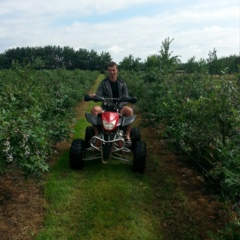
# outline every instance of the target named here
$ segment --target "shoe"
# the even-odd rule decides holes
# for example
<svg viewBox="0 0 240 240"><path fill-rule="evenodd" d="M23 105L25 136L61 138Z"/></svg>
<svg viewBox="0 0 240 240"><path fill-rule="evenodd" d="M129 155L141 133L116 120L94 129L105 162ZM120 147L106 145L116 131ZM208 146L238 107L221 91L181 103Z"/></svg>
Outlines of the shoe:
<svg viewBox="0 0 240 240"><path fill-rule="evenodd" d="M130 147L132 144L132 143L131 139L127 138L123 139L125 140L125 145L126 147Z"/></svg>

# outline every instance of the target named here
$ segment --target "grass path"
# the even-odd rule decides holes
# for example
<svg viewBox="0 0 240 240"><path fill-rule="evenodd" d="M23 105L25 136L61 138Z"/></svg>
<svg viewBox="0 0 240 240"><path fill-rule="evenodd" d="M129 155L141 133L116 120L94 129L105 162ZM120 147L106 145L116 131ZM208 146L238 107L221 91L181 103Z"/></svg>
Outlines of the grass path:
<svg viewBox="0 0 240 240"><path fill-rule="evenodd" d="M134 174L131 170L131 166L117 161L114 161L109 164L103 164L97 161L87 163L82 171L74 171L69 168L68 159L68 149L61 156L57 163L53 165L50 171L51 173L44 187L44 193L47 200L46 205L46 217L43 230L38 235L36 239L44 239L49 240L64 239L68 240L73 239L120 239L128 240L141 239L145 239L158 240L162 239L159 229L159 222L158 216L154 214L157 211L152 203L154 196L153 190L150 185L148 177L145 175ZM81 103L81 107L78 108L78 119L73 138L84 137L85 126L87 125L83 113L91 108L91 103ZM100 76L93 87L89 92L95 92L96 88L103 76Z"/></svg>
<svg viewBox="0 0 240 240"><path fill-rule="evenodd" d="M209 240L208 230L215 232L223 227L227 217L224 208L208 190L203 178L195 171L193 167L186 164L169 150L161 139L154 139L155 129L141 125L141 117L136 110L137 118L134 124L141 127L142 140L147 143L147 160L146 173L142 175L132 172L131 166L118 161L112 161L108 164L104 164L99 161L93 161L87 162L82 171L74 171L69 168L69 160L68 156L71 141L60 143L57 147L62 153L59 159L53 163L44 185L45 209L45 217L44 226L35 239L40 240L159 240L163 239L170 240ZM83 114L90 109L94 103L82 101L77 108L77 121L74 127L75 132L71 138L84 138L85 129L88 124ZM100 75L90 92L94 93L97 87L104 76Z"/></svg>

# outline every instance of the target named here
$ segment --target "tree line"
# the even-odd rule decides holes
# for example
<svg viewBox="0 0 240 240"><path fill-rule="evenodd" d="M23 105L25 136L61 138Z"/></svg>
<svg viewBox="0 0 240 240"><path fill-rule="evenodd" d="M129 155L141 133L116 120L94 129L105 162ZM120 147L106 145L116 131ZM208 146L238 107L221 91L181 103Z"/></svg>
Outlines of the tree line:
<svg viewBox="0 0 240 240"><path fill-rule="evenodd" d="M12 65L12 61L18 62L18 64L24 66L29 64L37 69L54 69L65 68L68 70L80 69L83 70L97 70L101 71L105 69L108 62L112 60L110 54L106 52L102 52L99 54L94 50L89 50L80 48L79 50L75 50L72 48L65 46L66 47L54 46L46 46L44 47L25 47L9 49L0 55L0 69L9 69Z"/></svg>
<svg viewBox="0 0 240 240"><path fill-rule="evenodd" d="M179 59L180 56L173 56L168 59L168 68L172 67L172 62L178 63L176 69L178 72L193 73L200 71L203 67L203 64L207 69L209 74L212 76L215 74L221 75L227 73L238 73L239 71L240 60L240 56L234 55L219 58L217 55L217 51L214 47L213 51L209 51L207 59L201 59L197 61L195 56L189 59L188 59L186 63L182 63ZM125 70L130 71L143 71L150 70L163 71L163 63L172 53L170 50L170 43L173 41L166 38L158 54L149 55L143 64L140 58L136 58L132 55L125 57L120 63L120 67ZM164 65L164 66L166 70L166 65Z"/></svg>
<svg viewBox="0 0 240 240"><path fill-rule="evenodd" d="M25 47L9 49L0 54L0 69L9 69L14 61L23 66L29 64L35 67L35 69L54 69L65 68L69 70L79 69L84 70L92 70L105 71L108 62L112 60L110 53L106 52L102 52L99 54L94 50L90 50L80 48L79 51L69 47L51 46L46 46L44 47ZM169 61L177 61L177 68L178 72L193 73L201 70L203 65L207 68L208 72L212 76L216 74L220 75L224 73L235 73L239 71L240 57L235 55L232 55L225 57L218 58L216 49L214 47L213 51L209 51L207 59L196 60L195 56L187 60L187 63L182 63L179 59L180 56L172 56ZM132 55L126 56L119 64L120 69L135 71L147 71L162 70L162 61L173 53L170 50L170 44L174 39L171 40L168 38L163 41L161 49L159 53L148 56L146 60L142 61L141 58L136 58ZM171 62L169 62L169 66L171 66Z"/></svg>

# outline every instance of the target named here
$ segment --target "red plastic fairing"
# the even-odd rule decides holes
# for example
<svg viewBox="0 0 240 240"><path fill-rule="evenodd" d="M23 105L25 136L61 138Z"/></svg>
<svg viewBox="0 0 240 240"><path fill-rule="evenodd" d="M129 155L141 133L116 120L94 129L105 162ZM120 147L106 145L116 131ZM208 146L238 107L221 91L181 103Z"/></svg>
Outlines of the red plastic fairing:
<svg viewBox="0 0 240 240"><path fill-rule="evenodd" d="M119 114L114 112L103 112L102 115L103 126L104 130L110 132L114 130L115 130L116 127L118 123L119 119Z"/></svg>

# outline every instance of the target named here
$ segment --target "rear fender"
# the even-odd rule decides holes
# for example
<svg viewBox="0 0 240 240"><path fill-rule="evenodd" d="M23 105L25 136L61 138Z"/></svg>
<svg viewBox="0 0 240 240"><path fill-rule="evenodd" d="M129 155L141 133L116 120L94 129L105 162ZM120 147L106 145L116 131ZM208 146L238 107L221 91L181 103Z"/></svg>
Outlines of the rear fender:
<svg viewBox="0 0 240 240"><path fill-rule="evenodd" d="M122 124L120 125L125 126L126 126L134 122L134 121L136 117L136 115L132 115L132 116L125 117L123 116L121 120L123 120L121 122Z"/></svg>

